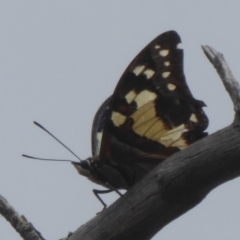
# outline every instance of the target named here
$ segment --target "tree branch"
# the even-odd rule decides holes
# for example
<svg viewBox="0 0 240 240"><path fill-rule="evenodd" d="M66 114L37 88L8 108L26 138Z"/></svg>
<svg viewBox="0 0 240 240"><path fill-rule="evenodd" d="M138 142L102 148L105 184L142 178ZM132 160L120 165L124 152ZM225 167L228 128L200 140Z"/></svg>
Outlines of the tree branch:
<svg viewBox="0 0 240 240"><path fill-rule="evenodd" d="M20 216L16 210L11 206L5 198L0 195L0 214L4 216L6 220L10 222L10 223L13 227L21 236L24 240L44 240L44 239L41 235L41 233L37 231L31 223L27 221L27 220L24 216Z"/></svg>
<svg viewBox="0 0 240 240"><path fill-rule="evenodd" d="M102 213L94 218L74 232L68 239L71 240L94 240L123 239L127 240L137 239L146 240L150 238L166 225L192 208L202 201L211 190L225 182L240 176L240 118L236 117L233 124L195 143L183 151L179 152L160 164L141 181ZM240 95L239 86L232 75L222 55L215 50L205 45L203 49L206 55L215 67L232 99L237 117L239 115L240 107ZM128 206L132 205L132 209Z"/></svg>
<svg viewBox="0 0 240 240"><path fill-rule="evenodd" d="M206 56L216 69L224 85L232 100L234 107L235 112L238 113L240 112L240 90L238 82L237 82L232 74L230 69L227 64L222 54L218 52L214 49L206 45L207 46L202 46L202 48Z"/></svg>

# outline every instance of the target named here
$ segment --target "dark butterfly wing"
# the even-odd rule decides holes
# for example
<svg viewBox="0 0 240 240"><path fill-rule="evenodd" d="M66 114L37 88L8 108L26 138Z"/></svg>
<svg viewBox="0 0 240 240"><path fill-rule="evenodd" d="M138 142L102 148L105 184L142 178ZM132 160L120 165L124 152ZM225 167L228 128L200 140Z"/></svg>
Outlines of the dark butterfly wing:
<svg viewBox="0 0 240 240"><path fill-rule="evenodd" d="M108 108L110 100L111 100L111 95L110 97L106 99L100 107L95 115L92 126L92 155L93 157L99 155L101 143L103 130L106 118L106 112Z"/></svg>
<svg viewBox="0 0 240 240"><path fill-rule="evenodd" d="M103 131L100 153L100 160L112 164L133 164L143 163L146 167L153 159L158 163L174 153L185 148L190 144L207 135L204 131L208 125L208 120L202 109L205 105L202 101L194 99L189 89L184 76L183 67L183 50L177 47L181 40L178 34L174 31L169 31L160 35L147 45L136 57L127 68L123 74L112 96L102 108L107 108L104 114L104 123L101 127Z"/></svg>

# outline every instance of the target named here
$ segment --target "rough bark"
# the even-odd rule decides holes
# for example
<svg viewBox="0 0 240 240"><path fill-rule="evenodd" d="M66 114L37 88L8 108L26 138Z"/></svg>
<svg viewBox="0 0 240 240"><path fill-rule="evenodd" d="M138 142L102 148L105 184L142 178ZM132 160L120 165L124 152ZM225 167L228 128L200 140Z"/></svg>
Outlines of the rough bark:
<svg viewBox="0 0 240 240"><path fill-rule="evenodd" d="M41 233L37 231L31 223L27 221L27 220L24 216L19 214L8 202L5 198L0 195L0 213L13 227L20 235L24 240L44 240L44 239L41 235Z"/></svg>

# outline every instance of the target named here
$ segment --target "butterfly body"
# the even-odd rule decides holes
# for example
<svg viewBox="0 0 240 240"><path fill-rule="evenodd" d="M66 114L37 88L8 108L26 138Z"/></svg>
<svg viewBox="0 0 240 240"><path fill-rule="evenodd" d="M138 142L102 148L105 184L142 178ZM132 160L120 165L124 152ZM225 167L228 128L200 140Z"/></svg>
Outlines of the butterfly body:
<svg viewBox="0 0 240 240"><path fill-rule="evenodd" d="M128 189L145 176L150 171L165 159L196 141L207 135L204 131L208 125L208 119L202 109L205 105L204 102L195 99L192 95L186 82L183 70L183 49L178 49L178 45L181 41L179 35L174 31L169 31L160 35L147 45L134 59L129 65L120 79L113 93L102 105L99 109L94 119L92 131L92 149L93 157L86 160L80 163L73 163L79 173L87 177L92 181L110 189Z"/></svg>

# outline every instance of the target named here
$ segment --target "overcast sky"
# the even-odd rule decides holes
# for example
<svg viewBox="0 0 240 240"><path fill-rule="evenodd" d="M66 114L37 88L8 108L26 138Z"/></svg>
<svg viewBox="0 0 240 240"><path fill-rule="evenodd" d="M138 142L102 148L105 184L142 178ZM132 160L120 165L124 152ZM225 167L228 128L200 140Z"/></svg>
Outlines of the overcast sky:
<svg viewBox="0 0 240 240"><path fill-rule="evenodd" d="M65 143L83 159L91 156L90 136L93 117L99 106L112 92L123 71L138 52L156 36L167 30L176 30L182 38L184 53L184 66L186 78L192 92L196 98L204 101L208 106L205 110L210 120L209 133L212 133L230 124L234 118L232 104L216 72L204 55L200 46L204 44L208 44L223 53L233 72L236 79L240 79L240 26L239 1L234 0L230 2L217 0L149 1L126 0L116 1L65 1L61 0L9 1L1 0L0 5L0 105L1 112L0 123L0 151L1 155L0 180L0 193L43 234L46 239L60 239L93 217L102 208L101 204L92 193L92 189L98 187L77 174L76 170L68 163L43 162L21 158L22 153L43 157L75 159L74 157L48 135L33 125L33 120L40 122ZM202 203L167 226L152 239L157 240L201 240L206 239L231 240L240 239L239 217L240 213L240 179L236 179L219 187L210 193ZM22 239L1 216L0 221L0 239ZM119 197L113 193L103 196L108 205Z"/></svg>

